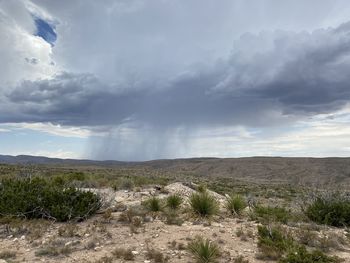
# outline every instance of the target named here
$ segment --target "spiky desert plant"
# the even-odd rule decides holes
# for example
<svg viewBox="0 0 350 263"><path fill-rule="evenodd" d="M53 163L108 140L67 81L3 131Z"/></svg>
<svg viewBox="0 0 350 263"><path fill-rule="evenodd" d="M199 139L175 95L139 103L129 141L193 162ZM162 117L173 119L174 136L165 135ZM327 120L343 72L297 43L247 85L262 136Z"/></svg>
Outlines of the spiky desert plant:
<svg viewBox="0 0 350 263"><path fill-rule="evenodd" d="M182 199L178 194L174 194L169 196L168 196L166 200L166 205L167 207L172 209L175 210L179 208L183 200Z"/></svg>
<svg viewBox="0 0 350 263"><path fill-rule="evenodd" d="M189 203L194 213L202 217L209 217L213 215L217 214L219 206L217 201L207 192L204 192L200 193L194 193L190 196Z"/></svg>
<svg viewBox="0 0 350 263"><path fill-rule="evenodd" d="M147 200L145 204L146 204L146 206L150 211L155 212L161 211L162 207L161 208L161 203L160 199L154 196L153 196Z"/></svg>
<svg viewBox="0 0 350 263"><path fill-rule="evenodd" d="M244 198L240 195L231 195L226 198L226 205L225 203L226 208L231 214L235 215L239 215L247 206L247 204Z"/></svg>
<svg viewBox="0 0 350 263"><path fill-rule="evenodd" d="M212 242L208 239L204 239L201 237L196 237L196 239L190 242L188 246L188 249L192 254L195 258L197 263L207 263L216 262L216 260L220 255L220 253L218 245Z"/></svg>

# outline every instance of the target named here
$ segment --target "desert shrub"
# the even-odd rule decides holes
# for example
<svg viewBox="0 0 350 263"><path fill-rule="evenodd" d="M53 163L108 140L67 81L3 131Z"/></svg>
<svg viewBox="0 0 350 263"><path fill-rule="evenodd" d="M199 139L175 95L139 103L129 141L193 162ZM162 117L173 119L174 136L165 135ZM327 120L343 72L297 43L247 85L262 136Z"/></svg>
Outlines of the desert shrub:
<svg viewBox="0 0 350 263"><path fill-rule="evenodd" d="M152 212L156 212L161 211L161 200L158 198L154 196L151 197L147 200L146 200L144 204L148 209L148 210Z"/></svg>
<svg viewBox="0 0 350 263"><path fill-rule="evenodd" d="M202 217L209 217L216 214L218 211L218 207L219 207L218 203L215 199L215 198L211 196L206 192L201 192L203 193L194 193L190 196L189 203L194 213Z"/></svg>
<svg viewBox="0 0 350 263"><path fill-rule="evenodd" d="M86 175L82 172L74 172L67 174L67 177L68 181L84 181L86 179Z"/></svg>
<svg viewBox="0 0 350 263"><path fill-rule="evenodd" d="M276 260L280 258L287 251L292 248L295 244L293 238L287 233L285 233L283 229L277 226L272 227L268 226L258 226L258 246L260 250L261 254L260 254L259 258L264 259L271 259Z"/></svg>
<svg viewBox="0 0 350 263"><path fill-rule="evenodd" d="M277 222L284 223L282 224L287 224L289 219L291 218L291 213L284 208L280 207L276 207L266 206L268 207L262 206L257 206L254 211L257 218L257 219L263 223L268 223L272 221Z"/></svg>
<svg viewBox="0 0 350 263"><path fill-rule="evenodd" d="M231 214L238 215L247 207L247 204L245 200L242 196L238 195L231 195L226 198L226 205L225 203L226 208Z"/></svg>
<svg viewBox="0 0 350 263"><path fill-rule="evenodd" d="M126 190L130 190L133 189L134 185L134 181L132 179L128 178L124 178L120 181L119 185L120 189Z"/></svg>
<svg viewBox="0 0 350 263"><path fill-rule="evenodd" d="M307 251L307 249L303 246L297 246L289 252L286 256L281 259L280 259L279 263L316 263L314 262L321 263L334 263L341 262L339 258L331 256L329 256L318 250L315 250L311 252Z"/></svg>
<svg viewBox="0 0 350 263"><path fill-rule="evenodd" d="M192 254L195 258L197 263L205 263L216 262L216 260L220 255L220 253L218 245L214 243L207 239L203 239L202 237L197 237L195 240L191 241L188 245L188 249Z"/></svg>
<svg viewBox="0 0 350 263"><path fill-rule="evenodd" d="M165 214L166 219L165 223L169 225L176 225L181 226L183 223L184 222L182 218L177 214L175 210L169 210L171 211L166 211Z"/></svg>
<svg viewBox="0 0 350 263"><path fill-rule="evenodd" d="M305 208L305 213L308 218L316 223L329 225L337 227L350 226L350 197L341 196L340 194L331 194L329 195L318 196Z"/></svg>
<svg viewBox="0 0 350 263"><path fill-rule="evenodd" d="M86 180L87 179L86 175L82 172L71 172L71 173L59 175L55 176L51 178L51 182L55 185L60 186L65 186L74 184L74 182L82 182Z"/></svg>
<svg viewBox="0 0 350 263"><path fill-rule="evenodd" d="M42 178L37 177L32 179L6 179L1 181L0 188L0 215L5 216L32 218L45 218L54 219L58 221L66 221L74 219L83 220L98 210L100 206L100 200L98 196L91 192L84 192L74 188L64 188L63 186L55 185L51 182Z"/></svg>
<svg viewBox="0 0 350 263"><path fill-rule="evenodd" d="M179 208L183 200L182 199L179 195L175 194L168 196L166 200L166 203L167 207L172 209L175 210Z"/></svg>

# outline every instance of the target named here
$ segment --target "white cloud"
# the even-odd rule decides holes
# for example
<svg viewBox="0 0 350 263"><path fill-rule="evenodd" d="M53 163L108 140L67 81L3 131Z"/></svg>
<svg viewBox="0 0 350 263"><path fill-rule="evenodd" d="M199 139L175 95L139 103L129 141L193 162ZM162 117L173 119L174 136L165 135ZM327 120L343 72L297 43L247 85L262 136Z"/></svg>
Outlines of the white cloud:
<svg viewBox="0 0 350 263"><path fill-rule="evenodd" d="M89 129L84 128L80 127L67 127L50 123L4 123L0 125L0 129L7 130L5 131L18 130L30 130L42 132L59 136L64 137L68 137L87 138L93 135L97 136L101 134L97 133L94 133ZM1 128L4 127L6 128Z"/></svg>

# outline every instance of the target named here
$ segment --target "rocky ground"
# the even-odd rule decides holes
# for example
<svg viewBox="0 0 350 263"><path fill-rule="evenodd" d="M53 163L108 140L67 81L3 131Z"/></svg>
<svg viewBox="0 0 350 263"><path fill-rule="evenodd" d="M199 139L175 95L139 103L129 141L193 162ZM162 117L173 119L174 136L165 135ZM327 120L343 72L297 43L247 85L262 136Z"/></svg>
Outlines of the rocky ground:
<svg viewBox="0 0 350 263"><path fill-rule="evenodd" d="M167 223L168 218L161 213L143 213L141 203L151 196L166 197L170 194L178 193L186 200L195 190L180 183L174 183L163 188L157 187L149 187L130 190L114 191L110 189L90 189L102 195L104 205L99 213L85 221L77 223L57 223L41 220L0 225L0 253L4 259L0 263L9 262L124 262L140 262L144 263L157 262L196 262L186 248L188 243L197 236L203 236L218 244L221 252L220 262L244 262L236 261L239 256L251 263L266 262L269 261L259 259L259 250L257 246L257 222L250 221L248 216L235 218L223 212L210 220L197 219L186 212L186 201L180 211L178 226ZM343 243L336 249L332 248L329 253L343 258L346 262L350 262L350 254L348 244ZM221 204L222 211L225 197L214 192L210 192ZM345 235L342 230L328 228L324 231L332 231ZM248 207L246 213L250 212Z"/></svg>

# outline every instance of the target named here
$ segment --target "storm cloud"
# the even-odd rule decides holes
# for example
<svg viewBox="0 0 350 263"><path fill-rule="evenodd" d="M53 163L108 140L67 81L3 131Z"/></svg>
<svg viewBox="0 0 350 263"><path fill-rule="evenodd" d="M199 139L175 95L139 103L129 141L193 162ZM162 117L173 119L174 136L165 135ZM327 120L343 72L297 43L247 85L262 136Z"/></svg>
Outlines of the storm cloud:
<svg viewBox="0 0 350 263"><path fill-rule="evenodd" d="M156 0L151 2L142 0L94 1L44 1L40 0L11 2L0 1L0 29L3 36L0 40L0 54L4 68L0 73L0 124L47 124L69 129L82 129L91 132L89 150L100 159L116 158L129 160L184 156L194 141L201 141L203 134L211 138L218 128L223 139L227 132L243 141L254 136L265 136L264 129L277 134L325 114L335 114L346 108L350 101L350 24L349 20L350 6L347 1L311 0L306 3L302 1L267 1L225 0L219 3L211 1L172 1Z"/></svg>
<svg viewBox="0 0 350 263"><path fill-rule="evenodd" d="M213 65L197 68L182 73L160 84L155 80L138 80L133 83L123 83L113 85L104 83L92 74L78 74L63 72L50 79L23 82L14 88L3 97L3 102L11 112L0 114L2 122L49 122L74 126L118 125L128 122L134 122L163 127L223 125L238 125L259 126L294 117L330 112L341 108L350 100L350 76L347 72L350 66L350 23L345 23L336 28L316 30L310 33L304 32L297 33L286 31L263 32L257 35L245 34L235 41L230 57L218 60Z"/></svg>

